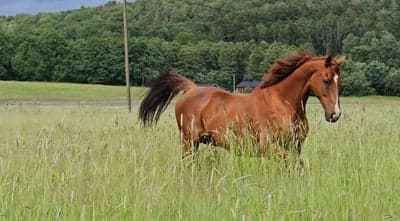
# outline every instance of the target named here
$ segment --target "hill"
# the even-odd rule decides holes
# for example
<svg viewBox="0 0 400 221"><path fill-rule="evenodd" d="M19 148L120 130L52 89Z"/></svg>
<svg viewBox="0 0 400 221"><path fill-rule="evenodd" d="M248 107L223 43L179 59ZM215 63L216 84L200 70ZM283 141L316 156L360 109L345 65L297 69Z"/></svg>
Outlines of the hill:
<svg viewBox="0 0 400 221"><path fill-rule="evenodd" d="M232 76L236 76L237 83L244 79L258 79L277 57L281 57L296 49L308 49L318 55L333 54L344 54L350 59L344 71L344 95L361 95L371 94L390 95L400 95L400 13L398 1L376 1L370 0L338 1L286 0L277 2L269 0L235 1L231 0L138 0L128 6L132 79L135 85L146 85L163 70L174 67L197 82L214 82L228 88L232 83ZM13 17L0 17L0 80L55 81L119 85L123 83L122 6L115 1L111 1L102 6L56 13L43 13L36 15L21 14Z"/></svg>

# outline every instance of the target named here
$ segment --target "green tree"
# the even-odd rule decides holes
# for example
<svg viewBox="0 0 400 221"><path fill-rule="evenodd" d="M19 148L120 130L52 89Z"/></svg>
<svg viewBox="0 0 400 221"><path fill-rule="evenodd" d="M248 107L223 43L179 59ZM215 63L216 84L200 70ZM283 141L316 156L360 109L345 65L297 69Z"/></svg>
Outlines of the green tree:
<svg viewBox="0 0 400 221"><path fill-rule="evenodd" d="M389 72L389 69L385 64L378 61L372 61L366 65L365 70L366 76L369 82L371 82L371 85L379 95L386 95L385 80L385 79Z"/></svg>
<svg viewBox="0 0 400 221"><path fill-rule="evenodd" d="M106 84L121 84L124 82L123 59L123 46L121 42L106 38L92 38L85 40L81 39L70 43L69 48L69 54L67 59L63 63L63 75L59 75L59 81L67 81L87 83Z"/></svg>
<svg viewBox="0 0 400 221"><path fill-rule="evenodd" d="M341 69L342 83L341 94L347 96L351 95L358 96L364 96L374 94L375 92L374 88L371 87L371 82L369 82L365 74L366 64L364 63L353 62L352 60L347 60L345 66Z"/></svg>
<svg viewBox="0 0 400 221"><path fill-rule="evenodd" d="M46 62L43 58L38 50L37 44L33 41L26 41L21 44L17 47L15 56L14 56L12 64L17 73L17 80L43 81L50 80L42 77L47 75L46 70Z"/></svg>
<svg viewBox="0 0 400 221"><path fill-rule="evenodd" d="M240 52L234 43L219 43L218 58L217 58L219 70L216 70L211 73L212 77L214 75L213 82L218 82L220 86L223 86L224 88L231 89L233 84L233 77L237 75L240 76L241 72L239 65L240 65L239 60ZM215 78L219 76L221 80Z"/></svg>
<svg viewBox="0 0 400 221"><path fill-rule="evenodd" d="M346 37L343 42L343 52L353 59L362 62L367 62L375 60L381 62L390 67L396 67L400 66L400 57L398 56L400 53L400 42L391 33L387 32L378 33L370 31L372 32L367 32L360 38L355 36L351 34Z"/></svg>
<svg viewBox="0 0 400 221"><path fill-rule="evenodd" d="M160 46L160 51L164 58L164 66L162 69L178 68L178 64L179 60L178 56L179 56L181 48L181 45L175 41L171 42L163 41Z"/></svg>
<svg viewBox="0 0 400 221"><path fill-rule="evenodd" d="M285 56L291 52L300 48L307 48L319 55L325 55L329 53L345 55L356 63L364 63L369 66L361 71L355 69L347 74L349 85L353 85L356 94L369 94L361 92L370 84L378 94L393 94L396 84L397 74L391 74L393 69L399 69L400 65L399 4L392 0L378 1L340 1L284 0L280 1L264 0L241 1L227 0L194 1L188 2L173 0L138 0L128 3L129 27L131 39L130 43L132 80L135 85L145 84L158 75L159 71L168 68L176 68L197 82L211 81L212 77L221 75L221 85L231 85L231 79L234 74L238 82L244 79L260 79L276 58ZM111 84L120 84L124 82L123 66L122 23L122 5L114 0L102 6L55 13L40 13L36 15L21 14L7 17L0 17L0 79L85 82ZM373 60L382 63L386 67L373 65ZM351 94L351 87L347 86L347 93Z"/></svg>
<svg viewBox="0 0 400 221"><path fill-rule="evenodd" d="M83 40L72 41L68 42L67 50L70 52L66 55L66 59L62 61L60 66L60 70L56 77L57 81L69 82L84 83L88 83L88 75L91 70L88 70L88 60L89 54L88 50L87 41Z"/></svg>
<svg viewBox="0 0 400 221"><path fill-rule="evenodd" d="M0 80L14 80L15 76L13 75L12 64L12 54L13 54L11 41L10 37L5 34L0 32Z"/></svg>
<svg viewBox="0 0 400 221"><path fill-rule="evenodd" d="M60 71L62 69L60 66L62 62L66 59L66 55L68 55L67 47L67 43L66 36L62 32L54 31L49 31L42 33L39 37L38 42L36 45L37 50L42 60L43 58L43 72L40 78L46 81L52 81L57 80L57 75L61 75Z"/></svg>
<svg viewBox="0 0 400 221"><path fill-rule="evenodd" d="M246 79L255 79L260 80L263 75L265 74L276 59L285 57L294 51L295 51L295 47L280 43L276 43L269 44L265 42L261 42L259 45L254 46L249 57L248 62L247 72L245 76Z"/></svg>
<svg viewBox="0 0 400 221"><path fill-rule="evenodd" d="M385 81L386 95L396 96L400 96L400 69L398 69L392 68L390 71L388 76L386 76Z"/></svg>
<svg viewBox="0 0 400 221"><path fill-rule="evenodd" d="M377 37L379 38L372 38L370 42L371 46L371 53L369 57L370 59L368 60L376 60L381 62L390 67L400 67L400 41L397 40L391 33L387 32L383 32L382 34Z"/></svg>
<svg viewBox="0 0 400 221"><path fill-rule="evenodd" d="M214 70L205 74L203 82L210 82L218 84L219 86L224 88L227 90L232 90L233 86L233 77L231 73L223 71L224 70Z"/></svg>
<svg viewBox="0 0 400 221"><path fill-rule="evenodd" d="M185 32L181 32L177 33L174 39L174 41L182 45L187 44L192 44L196 42L197 41L196 37L193 33Z"/></svg>
<svg viewBox="0 0 400 221"><path fill-rule="evenodd" d="M197 82L199 82L203 79L205 74L212 70L218 70L217 58L218 54L217 53L218 48L215 48L213 43L206 41L202 41L194 45L183 45L178 56L178 69L182 71L182 73Z"/></svg>
<svg viewBox="0 0 400 221"><path fill-rule="evenodd" d="M135 85L143 85L147 84L150 80L154 79L164 67L164 59L159 49L155 47L151 44L140 39L135 39L130 42L129 50L130 52L130 66L132 83Z"/></svg>
<svg viewBox="0 0 400 221"><path fill-rule="evenodd" d="M247 71L244 77L246 79L261 79L261 77L265 72L266 68L265 63L263 66L262 64L265 59L267 50L269 45L265 42L263 42L258 45L254 45L251 50L251 52L248 59L247 70Z"/></svg>

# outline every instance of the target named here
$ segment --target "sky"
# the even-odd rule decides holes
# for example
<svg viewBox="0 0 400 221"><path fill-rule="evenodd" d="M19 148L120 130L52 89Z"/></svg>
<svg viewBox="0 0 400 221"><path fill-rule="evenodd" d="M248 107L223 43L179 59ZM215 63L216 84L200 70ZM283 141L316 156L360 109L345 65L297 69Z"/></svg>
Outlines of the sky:
<svg viewBox="0 0 400 221"><path fill-rule="evenodd" d="M23 13L36 14L40 12L55 12L81 8L79 7L83 6L88 7L93 6L97 6L102 5L108 2L108 0L0 0L0 16L10 16L15 15L19 13Z"/></svg>

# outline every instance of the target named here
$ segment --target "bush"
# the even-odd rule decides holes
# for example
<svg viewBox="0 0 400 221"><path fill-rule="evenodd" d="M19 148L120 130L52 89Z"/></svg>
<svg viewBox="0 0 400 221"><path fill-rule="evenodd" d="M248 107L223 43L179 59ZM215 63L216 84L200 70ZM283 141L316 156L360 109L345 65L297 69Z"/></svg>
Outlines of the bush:
<svg viewBox="0 0 400 221"><path fill-rule="evenodd" d="M365 70L366 64L364 63L359 63L348 60L345 65L341 72L342 72L341 77L342 75L342 95L348 96L349 95L360 96L364 96L374 94L375 92L374 88L371 87L371 83L368 80L365 74Z"/></svg>
<svg viewBox="0 0 400 221"><path fill-rule="evenodd" d="M400 69L394 69L394 68L390 70L389 74L385 79L386 96L387 95L396 96L400 96Z"/></svg>
<svg viewBox="0 0 400 221"><path fill-rule="evenodd" d="M389 69L385 64L378 61L374 61L367 63L367 64L365 68L365 74L369 82L371 82L371 86L375 89L376 93L380 95L386 95L385 84L385 79L389 72Z"/></svg>

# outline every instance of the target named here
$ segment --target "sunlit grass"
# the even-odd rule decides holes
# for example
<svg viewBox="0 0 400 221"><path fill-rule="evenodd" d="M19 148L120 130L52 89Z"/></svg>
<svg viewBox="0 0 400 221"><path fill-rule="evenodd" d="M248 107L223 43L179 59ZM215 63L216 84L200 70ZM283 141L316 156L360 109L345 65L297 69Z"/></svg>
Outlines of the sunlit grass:
<svg viewBox="0 0 400 221"><path fill-rule="evenodd" d="M0 219L6 220L229 220L400 220L400 129L397 122L400 117L399 97L386 100L378 98L342 98L343 117L335 124L328 124L323 117L323 112L317 101L313 99L308 107L308 117L310 121L310 131L301 156L306 165L301 172L290 172L282 162L254 157L238 156L217 148L212 149L202 145L196 157L197 162L189 166L182 162L179 136L172 113L173 108L169 108L156 127L143 129L136 118L137 104L129 115L123 107L91 105L76 106L6 105L0 105Z"/></svg>
<svg viewBox="0 0 400 221"><path fill-rule="evenodd" d="M70 101L95 101L106 102L104 101L113 102L121 102L125 101L126 93L125 87L121 86L94 85L84 84L63 83L31 82L4 81L0 81L0 101L33 101L40 102L59 101L63 102ZM132 87L131 90L132 97L138 99L144 96L145 90L144 88Z"/></svg>

